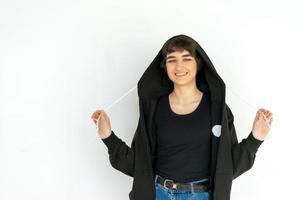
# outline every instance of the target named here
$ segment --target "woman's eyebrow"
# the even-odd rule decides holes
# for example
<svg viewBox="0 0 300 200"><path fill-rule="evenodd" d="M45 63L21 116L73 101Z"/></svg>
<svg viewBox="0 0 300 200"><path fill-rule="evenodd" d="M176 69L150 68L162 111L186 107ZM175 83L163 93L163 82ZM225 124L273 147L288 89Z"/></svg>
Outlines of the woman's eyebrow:
<svg viewBox="0 0 300 200"><path fill-rule="evenodd" d="M191 55L189 54L186 54L182 55L182 57L191 57ZM175 56L167 56L167 59L171 58L175 58Z"/></svg>

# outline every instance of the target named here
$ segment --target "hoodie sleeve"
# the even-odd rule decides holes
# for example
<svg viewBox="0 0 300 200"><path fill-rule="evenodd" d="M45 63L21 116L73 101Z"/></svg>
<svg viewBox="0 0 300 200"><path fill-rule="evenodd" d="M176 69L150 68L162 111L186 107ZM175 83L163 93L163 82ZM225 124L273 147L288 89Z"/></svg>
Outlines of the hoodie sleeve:
<svg viewBox="0 0 300 200"><path fill-rule="evenodd" d="M134 168L135 142L136 134L135 134L130 147L121 139L115 134L113 130L110 136L106 138L102 139L101 139L108 149L109 159L112 166L112 167L129 176L133 177L134 173ZM137 132L136 130L135 133Z"/></svg>
<svg viewBox="0 0 300 200"><path fill-rule="evenodd" d="M238 141L234 124L234 117L231 110L230 109L226 103L227 116L228 120L228 125L231 138L231 150L232 154L233 170L233 179L237 178L239 176L248 170L253 166L258 148L263 142L263 141L256 139L253 135L251 130L250 134L239 143L238 142Z"/></svg>

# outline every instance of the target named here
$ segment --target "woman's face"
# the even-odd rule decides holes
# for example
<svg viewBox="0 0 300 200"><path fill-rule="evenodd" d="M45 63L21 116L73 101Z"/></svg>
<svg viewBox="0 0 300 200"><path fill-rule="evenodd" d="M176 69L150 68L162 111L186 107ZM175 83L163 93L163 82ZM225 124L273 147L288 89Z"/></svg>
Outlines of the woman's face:
<svg viewBox="0 0 300 200"><path fill-rule="evenodd" d="M182 52L176 51L169 54L167 54L166 63L166 67L168 76L172 82L176 85L184 85L189 84L194 81L197 73L197 63L195 59L187 50L183 50Z"/></svg>

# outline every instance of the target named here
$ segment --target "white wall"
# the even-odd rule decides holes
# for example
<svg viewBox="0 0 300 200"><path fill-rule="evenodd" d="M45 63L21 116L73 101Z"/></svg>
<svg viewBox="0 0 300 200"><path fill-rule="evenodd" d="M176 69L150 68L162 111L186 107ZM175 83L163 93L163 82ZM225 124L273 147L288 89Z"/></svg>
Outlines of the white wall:
<svg viewBox="0 0 300 200"><path fill-rule="evenodd" d="M164 42L173 35L183 33L196 39L204 49L227 85L227 102L233 112L239 141L247 136L251 129L256 110L262 107L272 111L274 120L269 137L259 149L253 168L234 181L231 195L233 200L296 199L298 195L299 163L299 129L299 88L299 63L300 27L298 5L291 1L258 0L244 1L232 0L224 2L200 1L108 1L69 1L65 0L43 1L0 0L0 7L0 200L50 200L54 199L61 200L104 199L119 200L128 199L128 194L131 189L132 179L112 168L109 162L106 148L96 133L96 129L90 118L93 111L109 105L135 85ZM130 145L138 119L138 106L137 91L135 90L108 111L114 132Z"/></svg>

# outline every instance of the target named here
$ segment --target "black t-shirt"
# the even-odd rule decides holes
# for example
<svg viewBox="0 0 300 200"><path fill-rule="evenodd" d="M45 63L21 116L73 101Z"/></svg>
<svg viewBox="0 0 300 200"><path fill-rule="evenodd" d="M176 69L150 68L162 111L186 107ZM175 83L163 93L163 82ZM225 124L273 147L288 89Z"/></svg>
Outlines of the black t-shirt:
<svg viewBox="0 0 300 200"><path fill-rule="evenodd" d="M210 99L208 93L202 93L204 94L197 108L193 112L186 114L177 114L172 111L169 101L168 95L164 95L160 97L156 110L154 123L157 142L155 165L155 172L163 177L171 179L180 182L187 182L194 181L209 177L210 173L211 131L210 104Z"/></svg>

